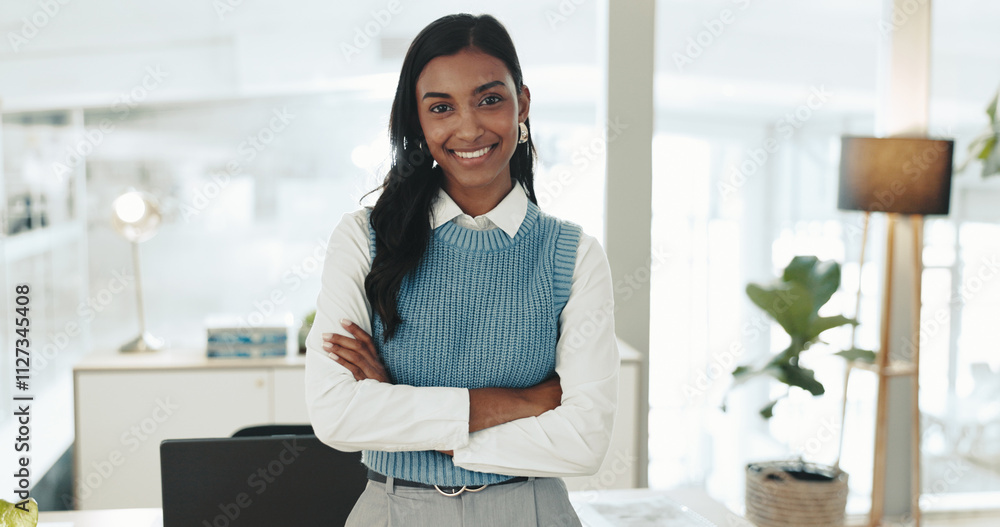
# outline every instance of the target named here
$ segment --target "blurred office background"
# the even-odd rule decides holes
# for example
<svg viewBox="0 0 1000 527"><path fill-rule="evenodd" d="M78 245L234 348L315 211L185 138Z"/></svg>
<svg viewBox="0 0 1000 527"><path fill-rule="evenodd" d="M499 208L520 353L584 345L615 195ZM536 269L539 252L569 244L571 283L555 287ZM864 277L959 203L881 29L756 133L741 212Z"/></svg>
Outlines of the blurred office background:
<svg viewBox="0 0 1000 527"><path fill-rule="evenodd" d="M72 405L72 366L86 355L113 349L135 335L136 323L131 248L110 227L110 201L131 186L155 194L166 216L159 234L141 247L148 328L174 348L203 346L205 317L222 312L244 318L287 310L300 319L315 306L323 244L342 215L355 209L383 177L388 153L386 125L400 65L410 39L426 24L456 7L444 1L215 1L61 3L7 2L0 10L0 99L3 171L0 177L3 347L11 346L12 284L32 286L33 387L41 414ZM761 383L736 391L727 414L718 409L734 365L783 347L782 333L745 300L744 284L769 279L797 253L841 261L845 279L832 307L851 315L855 288L862 287L860 343L873 349L878 336L879 243L861 274L857 264L859 216L835 209L841 134L873 135L880 79L885 75L884 2L878 0L734 1L659 0L656 5L650 333L648 483L652 487L704 486L715 499L739 507L746 461L799 454L828 464L836 457L837 441L809 442L824 430L839 430L843 365L831 359L815 364L829 396L780 405L767 423L753 411L779 388ZM1000 375L996 315L1000 309L1000 281L979 280L1000 258L1000 205L977 203L927 222L924 281L924 316L942 320L924 339L921 404L926 505L936 510L994 507L1000 492ZM516 44L532 98L531 115L540 164L536 185L541 207L605 239L604 189L629 174L605 174L605 146L626 123L605 115L606 16L617 2L545 0L462 4L470 13L489 12L506 24ZM1000 85L1000 4L984 0L950 0L932 5L931 136L956 138L956 161L964 160L968 143L989 123L984 109ZM847 448L842 465L851 475L851 512L864 512L870 492L874 382L861 375L848 394ZM35 431L35 464L53 467L74 441L72 422ZM12 359L0 363L0 429L11 430ZM975 163L955 177L956 189L996 191L1000 178L982 178ZM831 350L849 342L847 329L829 333ZM781 145L764 159L754 156L769 138ZM276 289L285 300L267 303Z"/></svg>

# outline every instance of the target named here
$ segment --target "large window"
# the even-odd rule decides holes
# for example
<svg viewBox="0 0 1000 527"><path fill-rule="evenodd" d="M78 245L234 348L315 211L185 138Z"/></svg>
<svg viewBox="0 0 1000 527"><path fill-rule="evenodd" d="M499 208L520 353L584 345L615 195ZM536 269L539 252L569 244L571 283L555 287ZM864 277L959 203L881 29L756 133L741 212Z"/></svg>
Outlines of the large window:
<svg viewBox="0 0 1000 527"><path fill-rule="evenodd" d="M815 2L774 6L750 2L679 2L663 0L657 3L656 136L654 140L653 248L668 259L653 275L651 341L650 486L705 483L712 494L737 507L742 502L742 469L747 461L803 456L807 459L832 464L837 458L844 365L833 359L815 359L810 364L828 390L825 398L793 397L775 407L775 417L766 423L757 418L756 409L784 388L764 381L729 392L728 413L719 411L734 366L785 347L787 337L742 293L747 281L769 281L794 255L809 254L842 263L844 283L828 309L853 316L855 291L862 289L858 345L877 349L885 219L873 217L863 273L858 273L861 215L835 210L840 134L873 135L879 56L886 38L879 2ZM975 162L966 173L957 174L952 216L926 221L923 284L921 402L923 433L923 507L928 510L987 506L998 488L1000 363L992 345L1000 291L996 281L1000 180L982 180ZM995 5L939 2L933 12L931 136L957 138L956 164L964 160L967 144L987 126L986 106L1000 85ZM853 375L847 399L846 445L840 465L851 474L850 513L865 513L871 488L875 379L863 371ZM850 331L844 328L825 335L829 352L850 344Z"/></svg>
<svg viewBox="0 0 1000 527"><path fill-rule="evenodd" d="M757 410L780 391L765 380L729 392L727 413L719 409L735 367L788 345L783 332L745 298L744 287L749 281L769 282L794 255L807 254L844 263L844 285L829 307L852 316L859 241L845 227L858 220L835 210L840 134L871 135L875 116L879 3L812 2L776 5L740 1L686 2L664 0L657 3L656 123L653 152L653 248L668 260L653 273L652 286L650 365L650 485L658 487L704 483L712 494L738 509L742 501L743 468L748 461L802 457L830 464L836 459L844 365L832 359L810 363L828 390L824 399L794 396L778 404L769 423L758 418ZM855 427L852 434L863 453L867 441L869 468L863 468L864 454L844 460L843 466L851 475L852 491L863 498L870 489L870 434ZM850 412L856 413L875 397L871 387L852 383ZM847 330L828 335L831 349L850 340ZM866 507L862 500L851 508L860 512Z"/></svg>
<svg viewBox="0 0 1000 527"><path fill-rule="evenodd" d="M924 264L924 302L921 329L925 342L921 357L921 414L923 418L924 506L930 509L979 508L994 507L1000 487L1000 355L996 354L998 333L994 321L1000 309L1000 211L1000 174L984 178L982 163L974 161L955 176L951 216L928 225ZM1000 17L1000 7L992 3L954 2L933 3L930 133L956 138L956 166L969 159L968 145L989 127L986 107L1000 89L1000 36L991 22Z"/></svg>

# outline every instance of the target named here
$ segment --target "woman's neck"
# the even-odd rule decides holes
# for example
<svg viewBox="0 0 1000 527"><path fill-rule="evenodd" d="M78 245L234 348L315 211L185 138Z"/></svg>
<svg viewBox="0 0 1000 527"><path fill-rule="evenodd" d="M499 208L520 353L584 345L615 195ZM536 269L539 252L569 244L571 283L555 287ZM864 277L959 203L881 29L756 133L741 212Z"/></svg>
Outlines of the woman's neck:
<svg viewBox="0 0 1000 527"><path fill-rule="evenodd" d="M509 193L513 188L514 182L513 178L509 178L506 185L494 185L478 188L470 188L446 184L444 189L465 214L474 217L484 214L494 209Z"/></svg>

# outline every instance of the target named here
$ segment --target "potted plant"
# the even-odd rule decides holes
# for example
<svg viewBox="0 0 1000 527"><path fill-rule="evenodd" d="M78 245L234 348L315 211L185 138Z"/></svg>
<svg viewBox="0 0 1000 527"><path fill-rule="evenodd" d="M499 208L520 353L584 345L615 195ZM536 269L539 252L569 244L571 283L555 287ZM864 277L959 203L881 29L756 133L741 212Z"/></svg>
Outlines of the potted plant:
<svg viewBox="0 0 1000 527"><path fill-rule="evenodd" d="M305 341L312 326L316 315L316 311L312 310L305 316L297 334L297 341L299 354L303 354L306 353L306 348Z"/></svg>
<svg viewBox="0 0 1000 527"><path fill-rule="evenodd" d="M999 89L985 110L989 119L989 128L974 139L968 148L969 155L957 170L962 172L974 158L983 162L982 175L984 177L1000 174L1000 136L1000 122L997 118L997 108L1000 97Z"/></svg>
<svg viewBox="0 0 1000 527"><path fill-rule="evenodd" d="M841 272L839 264L832 261L821 261L813 256L796 256L783 271L779 279L770 284L748 284L745 291L753 303L762 309L784 329L790 338L789 345L784 350L757 363L740 366L733 371L734 386L758 376L769 376L793 389L802 389L815 396L823 395L825 388L816 378L814 371L800 364L800 357L818 341L821 334L830 329L858 322L842 315L820 316L819 312L840 286ZM835 465L831 467L805 462L801 460L754 463L747 466L747 518L760 527L843 525L848 476ZM874 361L874 352L852 348L835 353L849 361ZM783 396L767 403L759 412L764 419L771 418L776 405Z"/></svg>

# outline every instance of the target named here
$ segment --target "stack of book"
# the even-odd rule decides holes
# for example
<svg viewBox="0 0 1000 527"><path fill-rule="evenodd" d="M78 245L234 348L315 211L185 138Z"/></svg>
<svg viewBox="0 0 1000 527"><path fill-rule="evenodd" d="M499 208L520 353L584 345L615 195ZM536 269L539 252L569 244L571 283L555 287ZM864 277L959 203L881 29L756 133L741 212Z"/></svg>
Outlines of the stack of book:
<svg viewBox="0 0 1000 527"><path fill-rule="evenodd" d="M292 316L288 315L267 320L259 324L249 324L239 317L213 316L206 320L207 340L207 356L211 358L246 358L283 357L287 355L289 340L288 336L292 325Z"/></svg>

